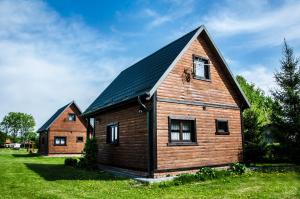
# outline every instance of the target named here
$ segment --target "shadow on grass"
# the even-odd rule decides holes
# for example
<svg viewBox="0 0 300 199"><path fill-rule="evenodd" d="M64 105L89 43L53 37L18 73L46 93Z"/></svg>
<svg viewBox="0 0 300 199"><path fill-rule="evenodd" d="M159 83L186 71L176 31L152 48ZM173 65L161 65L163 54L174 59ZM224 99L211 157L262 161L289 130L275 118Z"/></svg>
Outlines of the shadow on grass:
<svg viewBox="0 0 300 199"><path fill-rule="evenodd" d="M31 153L33 154L26 153L28 154L12 154L14 157L19 158L34 157L39 157L42 155L37 153Z"/></svg>
<svg viewBox="0 0 300 199"><path fill-rule="evenodd" d="M127 178L117 177L112 175L106 172L100 170L96 171L88 171L71 167L62 165L63 164L41 164L25 163L26 166L31 170L38 174L43 178L48 181L65 180L96 180L103 181L120 180L124 180Z"/></svg>

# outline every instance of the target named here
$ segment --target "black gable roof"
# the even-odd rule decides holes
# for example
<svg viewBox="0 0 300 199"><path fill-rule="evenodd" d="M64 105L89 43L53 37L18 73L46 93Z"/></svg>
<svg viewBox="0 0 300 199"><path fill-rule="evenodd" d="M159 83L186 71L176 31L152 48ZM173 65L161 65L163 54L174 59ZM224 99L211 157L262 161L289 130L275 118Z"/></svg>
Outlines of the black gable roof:
<svg viewBox="0 0 300 199"><path fill-rule="evenodd" d="M194 36L198 36L200 33L204 32L216 53L219 57L224 66L225 70L241 98L243 102L243 109L250 107L250 104L230 70L224 58L214 43L205 27L203 25L190 32L148 56L121 72L114 80L96 99L85 111L82 115L86 116L109 107L131 99L137 98L139 96L145 95L151 97L156 90L158 86L171 70L185 49Z"/></svg>
<svg viewBox="0 0 300 199"><path fill-rule="evenodd" d="M148 93L154 86L165 72L180 53L183 49L193 37L200 27L190 32L148 56L126 69L119 74L114 80L96 99L86 110L83 114L89 114L96 111L121 102L130 99L134 98L140 95Z"/></svg>

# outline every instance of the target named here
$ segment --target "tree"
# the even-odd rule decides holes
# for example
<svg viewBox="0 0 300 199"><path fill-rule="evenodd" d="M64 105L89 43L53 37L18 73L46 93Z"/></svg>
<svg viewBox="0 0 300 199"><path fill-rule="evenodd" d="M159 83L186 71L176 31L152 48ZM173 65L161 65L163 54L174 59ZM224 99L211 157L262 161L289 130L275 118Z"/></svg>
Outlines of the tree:
<svg viewBox="0 0 300 199"><path fill-rule="evenodd" d="M6 134L11 135L14 140L18 137L20 137L23 142L25 139L25 134L29 133L34 131L35 123L34 118L30 115L25 113L15 112L10 112L4 117L2 122L0 124L1 129L6 133Z"/></svg>
<svg viewBox="0 0 300 199"><path fill-rule="evenodd" d="M280 143L283 148L285 155L292 161L296 160L300 161L300 138L299 134L300 130L300 75L299 58L296 58L294 55L293 49L289 46L284 39L283 50L283 56L281 60L281 66L280 71L275 72L275 80L278 87L271 92L276 102L273 107L273 113L271 118L273 123L277 130L276 133L276 137Z"/></svg>
<svg viewBox="0 0 300 199"><path fill-rule="evenodd" d="M266 143L264 139L263 134L264 128L270 124L270 117L272 110L272 106L273 102L271 97L266 96L262 90L258 88L253 84L248 83L245 78L241 76L237 76L237 80L248 99L251 104L251 107L243 112L244 132L245 147L244 156L244 160L250 162L254 162L261 161L266 152Z"/></svg>
<svg viewBox="0 0 300 199"><path fill-rule="evenodd" d="M0 146L1 148L4 144L6 140L7 136L5 133L0 131Z"/></svg>

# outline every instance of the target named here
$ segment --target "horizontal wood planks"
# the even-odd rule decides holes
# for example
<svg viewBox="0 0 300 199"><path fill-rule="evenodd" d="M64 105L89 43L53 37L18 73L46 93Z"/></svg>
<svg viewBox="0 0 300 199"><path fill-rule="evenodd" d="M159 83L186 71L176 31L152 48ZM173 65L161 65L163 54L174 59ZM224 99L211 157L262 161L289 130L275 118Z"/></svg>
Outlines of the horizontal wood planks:
<svg viewBox="0 0 300 199"><path fill-rule="evenodd" d="M166 101L157 101L157 170L174 169L226 164L242 160L242 138L241 127L240 108L235 108L207 107L204 111L203 106L188 104L171 103ZM191 101L216 104L233 105L240 107L240 102L233 86L225 72L223 66L211 50L209 45L201 34L191 45L173 69L159 87L157 93L158 98ZM168 146L168 116L188 116L196 118L197 142L197 146ZM193 55L197 55L210 59L210 81L205 81L192 78L190 82L185 81L184 69L193 70ZM229 135L216 135L215 119L225 119L229 121Z"/></svg>
<svg viewBox="0 0 300 199"><path fill-rule="evenodd" d="M96 119L96 123L95 134L97 141L99 150L99 154L98 159L99 163L127 168L131 168L135 169L144 170L147 168L148 147L147 140L147 116L145 112L139 113L139 106L137 102L131 104L122 106L115 110L105 112L97 115ZM118 145L112 145L106 143L106 126L111 122L119 123L119 141Z"/></svg>

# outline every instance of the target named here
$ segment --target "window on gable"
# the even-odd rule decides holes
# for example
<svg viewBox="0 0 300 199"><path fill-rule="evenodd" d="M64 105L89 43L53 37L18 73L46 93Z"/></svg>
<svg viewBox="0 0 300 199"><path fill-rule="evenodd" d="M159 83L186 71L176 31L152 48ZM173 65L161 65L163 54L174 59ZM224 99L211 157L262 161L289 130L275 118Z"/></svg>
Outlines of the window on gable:
<svg viewBox="0 0 300 199"><path fill-rule="evenodd" d="M107 143L112 144L118 144L119 138L119 127L117 123L112 123L114 124L109 124L107 127Z"/></svg>
<svg viewBox="0 0 300 199"><path fill-rule="evenodd" d="M209 80L210 78L210 74L209 61L207 59L203 58L202 57L194 56L193 60L194 64L194 69L193 67L194 72L194 76L196 79L200 79Z"/></svg>
<svg viewBox="0 0 300 199"><path fill-rule="evenodd" d="M55 136L54 139L54 145L57 146L66 146L66 137Z"/></svg>
<svg viewBox="0 0 300 199"><path fill-rule="evenodd" d="M170 118L169 121L169 141L172 143L177 143L184 142L182 143L189 142L195 142L196 133L195 128L195 120L186 120L174 119Z"/></svg>
<svg viewBox="0 0 300 199"><path fill-rule="evenodd" d="M78 143L82 143L83 141L83 137L81 135L80 137L76 137L76 142Z"/></svg>
<svg viewBox="0 0 300 199"><path fill-rule="evenodd" d="M228 120L223 120L217 119L216 122L216 134L229 134L229 131Z"/></svg>
<svg viewBox="0 0 300 199"><path fill-rule="evenodd" d="M76 115L73 113L69 113L68 117L68 121L76 121Z"/></svg>

